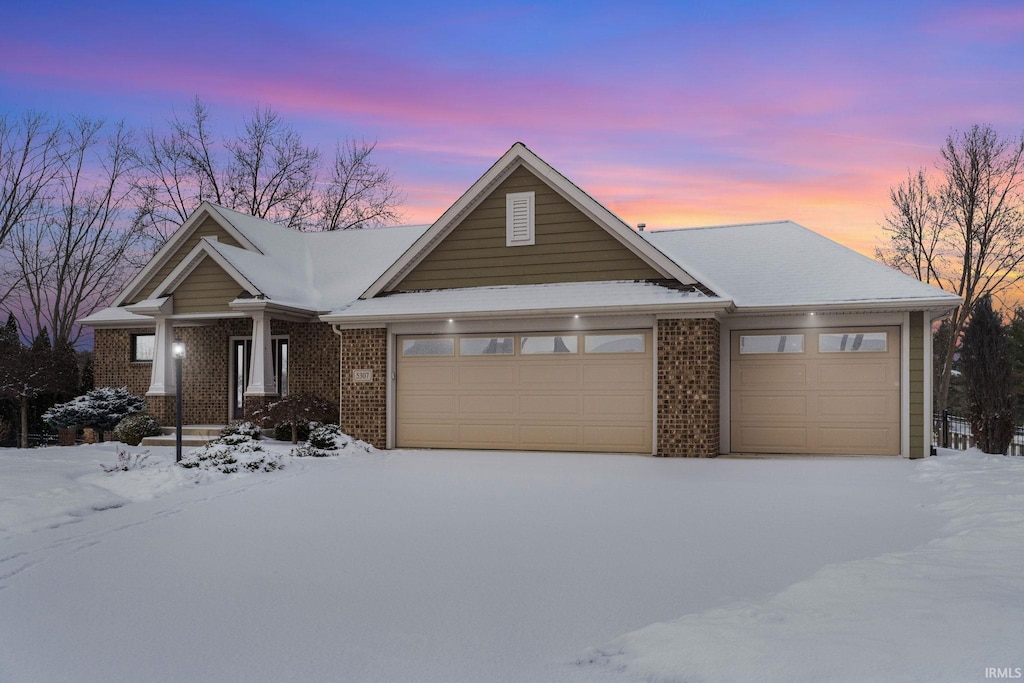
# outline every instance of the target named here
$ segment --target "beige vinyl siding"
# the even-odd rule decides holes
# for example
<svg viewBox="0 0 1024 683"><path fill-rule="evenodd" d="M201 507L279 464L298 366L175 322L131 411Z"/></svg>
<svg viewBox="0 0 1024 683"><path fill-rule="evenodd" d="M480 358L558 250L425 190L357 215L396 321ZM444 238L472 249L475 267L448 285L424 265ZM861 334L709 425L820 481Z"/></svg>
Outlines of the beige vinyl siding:
<svg viewBox="0 0 1024 683"><path fill-rule="evenodd" d="M524 167L519 167L484 200L391 291L398 291L503 285L585 281L657 279L662 276L574 206ZM506 247L506 193L535 191L535 245Z"/></svg>
<svg viewBox="0 0 1024 683"><path fill-rule="evenodd" d="M147 283L131 301L132 303L147 299L152 295L155 289L174 269L181 261L199 242L204 237L216 237L219 242L233 246L240 246L238 242L211 217L207 217L179 246L166 262L152 274Z"/></svg>
<svg viewBox="0 0 1024 683"><path fill-rule="evenodd" d="M925 432L924 417L924 374L925 370L924 351L923 312L912 312L910 315L909 344L909 422L910 456L915 458L929 455L923 450L928 448L924 441Z"/></svg>
<svg viewBox="0 0 1024 683"><path fill-rule="evenodd" d="M174 314L187 313L220 312L229 311L228 303L236 298L245 290L212 259L207 256L199 264L173 291Z"/></svg>

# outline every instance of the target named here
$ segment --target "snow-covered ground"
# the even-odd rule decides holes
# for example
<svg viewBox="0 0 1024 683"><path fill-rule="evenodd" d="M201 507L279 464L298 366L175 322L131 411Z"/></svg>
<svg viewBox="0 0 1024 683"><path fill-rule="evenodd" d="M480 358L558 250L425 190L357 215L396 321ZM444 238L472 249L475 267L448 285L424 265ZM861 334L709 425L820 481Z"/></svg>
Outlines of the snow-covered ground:
<svg viewBox="0 0 1024 683"><path fill-rule="evenodd" d="M1012 674L1024 661L1024 459L947 451L924 461L878 458L667 460L636 456L425 451L351 452L330 459L286 458L283 471L241 475L199 474L172 466L173 449L156 447L143 470L105 474L100 466L116 463L115 444L0 452L0 681L848 681L982 681L988 668Z"/></svg>

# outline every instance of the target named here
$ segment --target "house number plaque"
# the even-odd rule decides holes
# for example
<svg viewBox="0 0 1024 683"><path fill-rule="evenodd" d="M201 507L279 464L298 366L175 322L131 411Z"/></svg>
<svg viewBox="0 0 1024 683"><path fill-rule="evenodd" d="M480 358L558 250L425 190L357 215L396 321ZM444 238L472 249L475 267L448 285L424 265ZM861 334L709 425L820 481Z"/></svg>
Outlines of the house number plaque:
<svg viewBox="0 0 1024 683"><path fill-rule="evenodd" d="M355 369L351 372L353 373L353 382L372 382L373 378L373 371L370 369Z"/></svg>

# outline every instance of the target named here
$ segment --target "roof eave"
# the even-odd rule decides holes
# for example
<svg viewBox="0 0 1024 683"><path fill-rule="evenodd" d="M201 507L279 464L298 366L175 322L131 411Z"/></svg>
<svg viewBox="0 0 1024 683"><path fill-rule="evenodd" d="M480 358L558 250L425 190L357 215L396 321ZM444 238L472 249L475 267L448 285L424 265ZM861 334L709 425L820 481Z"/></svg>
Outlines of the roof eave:
<svg viewBox="0 0 1024 683"><path fill-rule="evenodd" d="M590 316L595 315L657 315L663 317L667 314L718 314L731 312L734 308L732 300L722 299L712 299L694 302L636 305L550 307L512 310L438 311L392 314L359 315L327 314L319 316L322 321L341 327L355 327L403 322L428 322L442 320L482 320L532 318L547 318L568 315Z"/></svg>

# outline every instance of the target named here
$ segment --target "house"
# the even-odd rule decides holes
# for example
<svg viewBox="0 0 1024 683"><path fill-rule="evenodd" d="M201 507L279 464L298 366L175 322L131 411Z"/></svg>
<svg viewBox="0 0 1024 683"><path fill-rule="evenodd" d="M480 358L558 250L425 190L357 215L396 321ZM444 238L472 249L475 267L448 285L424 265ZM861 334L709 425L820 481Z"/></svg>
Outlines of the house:
<svg viewBox="0 0 1024 683"><path fill-rule="evenodd" d="M888 454L922 458L931 447L931 323L958 304L958 297L905 276L789 221L639 233L525 147L517 142L432 225L303 234L211 204L202 204L109 307L81 321L95 328L96 384L128 387L147 398L150 409L164 424L173 424L175 383L170 344L178 338L187 345L183 377L185 424L224 423L283 393L312 392L339 404L341 427L379 447L414 447L631 452L673 456L713 456L723 453Z"/></svg>

